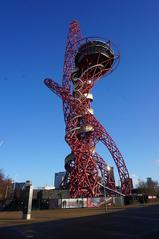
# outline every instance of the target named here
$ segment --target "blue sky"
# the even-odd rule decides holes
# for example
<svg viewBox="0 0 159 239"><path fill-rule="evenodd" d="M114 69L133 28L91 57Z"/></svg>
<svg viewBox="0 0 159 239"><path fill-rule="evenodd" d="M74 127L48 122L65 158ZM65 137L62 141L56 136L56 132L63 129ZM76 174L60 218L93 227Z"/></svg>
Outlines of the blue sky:
<svg viewBox="0 0 159 239"><path fill-rule="evenodd" d="M119 47L121 54L121 61L118 67L114 72L97 83L93 90L94 98L93 107L97 118L106 128L118 146L126 162L129 171L135 182L139 179L144 179L149 176L159 181L159 109L158 105L159 99L159 67L158 63L159 51L158 44L159 40L158 13L159 5L158 1L138 0L90 1L69 1L33 0L0 0L0 7L0 134L0 166L6 174L17 181L24 181L28 179L33 181L34 186L52 185L54 172L62 171L64 167L64 157L71 152L64 140L64 132L65 128L62 109L62 103L59 98L50 91L43 83L43 78L50 77L61 83L63 60L69 21L76 18L80 23L83 36L100 36L112 40ZM97 150L109 164L114 165L109 153L100 143Z"/></svg>

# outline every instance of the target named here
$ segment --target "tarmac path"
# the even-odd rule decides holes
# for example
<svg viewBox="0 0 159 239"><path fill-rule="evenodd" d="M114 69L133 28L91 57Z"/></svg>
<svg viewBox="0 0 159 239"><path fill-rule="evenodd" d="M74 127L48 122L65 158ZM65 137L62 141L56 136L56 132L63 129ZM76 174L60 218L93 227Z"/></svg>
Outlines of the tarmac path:
<svg viewBox="0 0 159 239"><path fill-rule="evenodd" d="M120 211L116 211L106 214L106 213L95 215L85 216L73 218L65 219L50 220L42 222L29 222L29 224L22 225L8 226L0 226L0 239L59 239L63 238L76 239L84 239L105 238L112 239L116 238L121 239L133 239L137 238L148 239L159 239L159 205L152 205L143 207L131 208ZM69 208L68 213L69 215Z"/></svg>

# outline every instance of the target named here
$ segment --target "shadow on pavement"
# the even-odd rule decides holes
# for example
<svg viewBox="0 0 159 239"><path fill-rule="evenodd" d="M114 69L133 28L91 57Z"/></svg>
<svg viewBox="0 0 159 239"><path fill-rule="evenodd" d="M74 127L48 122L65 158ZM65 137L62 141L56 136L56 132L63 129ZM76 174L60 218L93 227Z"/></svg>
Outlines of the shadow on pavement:
<svg viewBox="0 0 159 239"><path fill-rule="evenodd" d="M77 218L65 219L43 222L29 224L25 225L21 225L9 227L0 227L0 239L23 239L27 238L40 239L59 239L64 238L75 239L104 238L113 239L111 238L126 239L132 238L155 239L159 239L159 205L150 206L139 208L133 208L121 211L105 214L89 216Z"/></svg>

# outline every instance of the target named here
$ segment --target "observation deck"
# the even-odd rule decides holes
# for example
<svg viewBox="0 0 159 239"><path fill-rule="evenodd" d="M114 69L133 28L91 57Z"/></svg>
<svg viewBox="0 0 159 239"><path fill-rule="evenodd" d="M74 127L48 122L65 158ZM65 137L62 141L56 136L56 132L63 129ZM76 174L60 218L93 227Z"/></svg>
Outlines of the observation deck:
<svg viewBox="0 0 159 239"><path fill-rule="evenodd" d="M83 71L87 70L89 68L96 66L96 72L102 68L104 74L111 69L112 66L114 61L114 53L110 46L109 42L105 42L100 40L86 40L79 48L77 53L75 56L75 66ZM99 64L99 68L98 70L98 66Z"/></svg>

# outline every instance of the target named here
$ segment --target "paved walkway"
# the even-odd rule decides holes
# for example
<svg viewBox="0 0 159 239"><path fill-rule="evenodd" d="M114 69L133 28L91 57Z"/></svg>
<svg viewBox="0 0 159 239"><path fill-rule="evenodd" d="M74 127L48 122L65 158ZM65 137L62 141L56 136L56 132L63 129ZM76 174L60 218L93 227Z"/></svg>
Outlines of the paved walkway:
<svg viewBox="0 0 159 239"><path fill-rule="evenodd" d="M90 210L90 216L81 215L81 213L79 218L62 219L62 213L61 218L56 215L57 219L52 220L49 216L46 215L46 221L41 222L39 221L33 222L33 221L28 224L24 225L20 225L5 227L2 226L0 229L0 239L27 239L31 238L36 239L59 239L63 238L76 239L102 238L107 239L118 238L127 239L132 238L155 239L159 239L159 205L154 205L145 207L131 208L120 211L114 211L110 213L106 214L99 211L98 215L93 215L92 210ZM72 214L70 210L64 210L68 213ZM80 212L83 210L83 215L84 213L83 208Z"/></svg>

